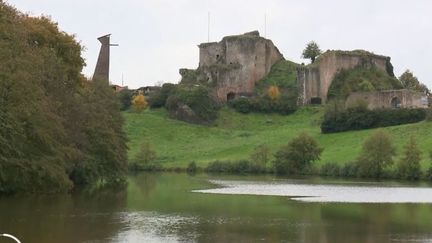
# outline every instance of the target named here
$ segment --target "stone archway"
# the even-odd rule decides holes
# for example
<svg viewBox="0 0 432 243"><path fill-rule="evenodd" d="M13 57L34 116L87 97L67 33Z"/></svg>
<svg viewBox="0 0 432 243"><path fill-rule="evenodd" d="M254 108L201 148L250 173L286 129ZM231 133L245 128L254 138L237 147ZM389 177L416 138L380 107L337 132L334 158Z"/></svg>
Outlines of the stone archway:
<svg viewBox="0 0 432 243"><path fill-rule="evenodd" d="M393 97L391 100L391 108L401 108L401 100L397 97Z"/></svg>
<svg viewBox="0 0 432 243"><path fill-rule="evenodd" d="M236 95L237 94L233 92L229 92L227 95L227 101L231 101L231 100L235 99Z"/></svg>
<svg viewBox="0 0 432 243"><path fill-rule="evenodd" d="M316 105L322 104L322 99L319 97L312 97L310 101L311 104Z"/></svg>

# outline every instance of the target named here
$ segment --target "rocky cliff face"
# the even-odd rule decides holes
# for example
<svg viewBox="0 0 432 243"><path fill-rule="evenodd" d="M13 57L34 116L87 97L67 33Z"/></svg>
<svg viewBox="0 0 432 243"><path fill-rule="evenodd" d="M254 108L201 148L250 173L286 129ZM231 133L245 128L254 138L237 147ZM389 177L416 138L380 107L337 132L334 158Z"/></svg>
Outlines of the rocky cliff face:
<svg viewBox="0 0 432 243"><path fill-rule="evenodd" d="M271 66L283 57L279 51L270 40L260 37L258 31L254 31L241 35L224 37L220 42L208 43L199 44L200 52L200 60L198 69L191 75L191 70L181 69L180 73L182 76L182 83L197 83L206 84L212 87L212 94L216 100L223 102L242 94L249 94L254 92L255 84L262 78L270 72Z"/></svg>
<svg viewBox="0 0 432 243"><path fill-rule="evenodd" d="M392 75L392 70L389 70L391 66L389 57L378 55L364 51L359 50L355 51L328 51L324 53L317 59L315 63L310 65L299 68L297 73L297 77L300 93L299 104L309 104L314 99L320 99L322 103L325 103L327 99L327 94L334 76L342 69L350 69L360 65L371 68L371 67L375 67Z"/></svg>

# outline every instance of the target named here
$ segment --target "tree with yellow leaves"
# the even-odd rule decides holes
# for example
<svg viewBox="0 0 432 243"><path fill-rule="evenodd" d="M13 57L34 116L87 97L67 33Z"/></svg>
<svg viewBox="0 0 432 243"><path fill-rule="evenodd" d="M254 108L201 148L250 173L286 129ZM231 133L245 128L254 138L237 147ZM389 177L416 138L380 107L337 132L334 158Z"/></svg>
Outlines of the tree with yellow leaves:
<svg viewBox="0 0 432 243"><path fill-rule="evenodd" d="M135 96L134 96L132 101L132 105L135 112L141 112L147 108L148 107L148 103L145 98L143 94L139 94Z"/></svg>
<svg viewBox="0 0 432 243"><path fill-rule="evenodd" d="M271 85L273 86L270 86L267 90L267 94L270 98L272 101L276 101L278 98L279 100L280 94L279 90L277 86Z"/></svg>

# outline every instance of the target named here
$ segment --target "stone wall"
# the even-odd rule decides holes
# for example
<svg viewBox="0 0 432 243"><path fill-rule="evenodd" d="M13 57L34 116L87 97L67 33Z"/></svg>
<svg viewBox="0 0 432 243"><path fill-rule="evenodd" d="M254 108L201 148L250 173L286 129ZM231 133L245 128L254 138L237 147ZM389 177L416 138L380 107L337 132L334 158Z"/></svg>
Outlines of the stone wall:
<svg viewBox="0 0 432 243"><path fill-rule="evenodd" d="M402 90L390 90L370 92L355 92L350 94L346 101L346 107L354 106L360 102L366 102L369 109L388 108L428 108L428 97L423 93L404 89Z"/></svg>
<svg viewBox="0 0 432 243"><path fill-rule="evenodd" d="M361 65L368 67L374 66L379 69L387 72L387 63L390 59L389 57L378 55L363 51L328 51L322 54L313 64L299 68L297 74L297 79L301 93L300 93L299 104L309 104L312 98L321 98L322 103L325 103L327 99L327 94L334 76L342 69L349 69Z"/></svg>
<svg viewBox="0 0 432 243"><path fill-rule="evenodd" d="M200 60L197 72L198 83L202 83L203 80L213 87L213 91L212 95L219 101L223 102L227 100L228 94L233 95L242 93L245 94L254 92L256 82L270 72L271 66L279 60L283 58L279 51L270 40L260 37L258 31L254 31L241 35L224 37L220 42L204 43L199 45L200 51Z"/></svg>

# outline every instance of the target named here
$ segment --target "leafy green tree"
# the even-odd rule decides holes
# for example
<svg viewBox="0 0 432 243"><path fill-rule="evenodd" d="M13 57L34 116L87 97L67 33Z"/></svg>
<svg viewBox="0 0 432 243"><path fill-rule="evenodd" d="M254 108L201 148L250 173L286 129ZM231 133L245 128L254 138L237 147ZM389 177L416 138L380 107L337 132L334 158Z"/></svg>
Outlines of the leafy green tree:
<svg viewBox="0 0 432 243"><path fill-rule="evenodd" d="M319 56L322 52L319 47L317 43L313 41L312 41L308 43L302 54L302 57L306 59L311 59L311 61L313 64L317 56Z"/></svg>
<svg viewBox="0 0 432 243"><path fill-rule="evenodd" d="M319 160L321 154L323 150L313 138L305 133L303 133L298 136L294 138L286 145L280 148L275 155L275 159L274 164L276 172L280 174L296 174L303 173L308 166L310 166L313 161Z"/></svg>
<svg viewBox="0 0 432 243"><path fill-rule="evenodd" d="M362 150L357 160L359 172L361 176L366 177L371 177L378 178L382 177L383 173L383 169L393 163L393 158L396 151L393 145L390 137L387 133L382 130L375 130L365 141L363 145Z"/></svg>
<svg viewBox="0 0 432 243"><path fill-rule="evenodd" d="M174 94L178 85L170 83L166 83L162 85L161 89L154 92L150 95L149 103L151 108L157 108L164 107L169 96Z"/></svg>
<svg viewBox="0 0 432 243"><path fill-rule="evenodd" d="M155 161L156 157L156 153L149 142L146 141L141 144L139 152L136 155L133 161L131 166L136 169L146 169L150 168L151 164Z"/></svg>
<svg viewBox="0 0 432 243"><path fill-rule="evenodd" d="M416 180L420 178L421 174L421 169L420 165L421 157L421 152L418 147L416 141L414 137L410 137L410 138L407 144L405 145L404 150L404 157L399 161L398 166L398 172L400 177L406 179L412 180Z"/></svg>
<svg viewBox="0 0 432 243"><path fill-rule="evenodd" d="M256 165L261 166L264 168L270 159L270 149L266 144L262 144L255 148L253 152L250 157L251 161L255 163Z"/></svg>
<svg viewBox="0 0 432 243"><path fill-rule="evenodd" d="M430 94L430 91L425 84L421 83L418 79L410 70L406 70L399 78L400 81L405 89L408 89L420 92L423 92L427 94Z"/></svg>
<svg viewBox="0 0 432 243"><path fill-rule="evenodd" d="M132 100L133 96L132 91L127 89L124 89L122 90L116 94L117 97L120 103L120 110L124 111L129 109L130 108L132 104Z"/></svg>

